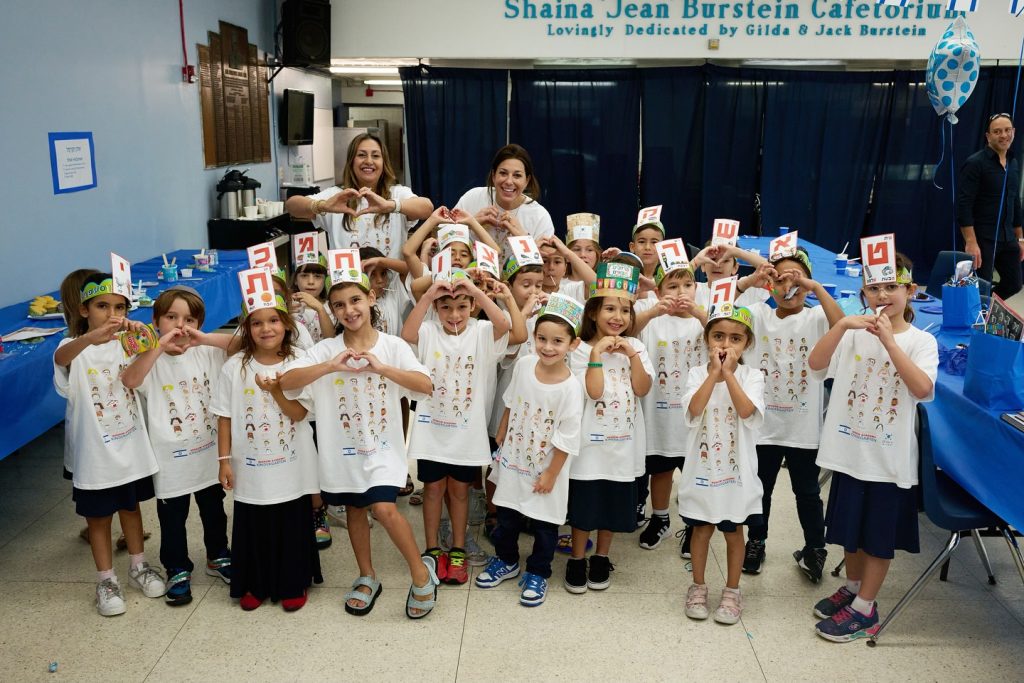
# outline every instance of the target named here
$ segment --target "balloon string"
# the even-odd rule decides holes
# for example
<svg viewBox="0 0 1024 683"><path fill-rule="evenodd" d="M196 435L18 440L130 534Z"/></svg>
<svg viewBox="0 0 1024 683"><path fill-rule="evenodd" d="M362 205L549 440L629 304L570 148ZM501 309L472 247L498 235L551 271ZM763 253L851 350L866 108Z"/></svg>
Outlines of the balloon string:
<svg viewBox="0 0 1024 683"><path fill-rule="evenodd" d="M937 178L939 174L942 163L944 159L945 151L946 147L945 142L945 119L944 117L940 119L940 130L942 138L941 152L940 159L936 162L933 174L933 186L940 190L945 189L937 183ZM955 238L954 240L954 250L955 248Z"/></svg>
<svg viewBox="0 0 1024 683"><path fill-rule="evenodd" d="M952 202L953 224L953 245L951 254L953 261L951 272L955 273L957 257L956 251L958 227L956 216L956 206L957 200L955 182L955 159L953 143L953 124L950 122L950 153L951 192Z"/></svg>

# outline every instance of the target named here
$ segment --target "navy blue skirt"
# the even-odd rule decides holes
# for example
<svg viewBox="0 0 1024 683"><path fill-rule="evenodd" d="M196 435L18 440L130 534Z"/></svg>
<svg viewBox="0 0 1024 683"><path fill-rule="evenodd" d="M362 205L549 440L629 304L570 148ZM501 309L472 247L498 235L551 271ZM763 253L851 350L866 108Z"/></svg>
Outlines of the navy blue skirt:
<svg viewBox="0 0 1024 683"><path fill-rule="evenodd" d="M679 456L647 455L645 460L646 474L651 475L674 471L677 468L681 470L685 462L685 456Z"/></svg>
<svg viewBox="0 0 1024 683"><path fill-rule="evenodd" d="M912 553L920 552L916 488L901 489L895 483L862 481L837 471L833 474L825 517L827 543L841 545L847 552L854 553L861 549L870 555L884 559L892 559L897 549Z"/></svg>
<svg viewBox="0 0 1024 683"><path fill-rule="evenodd" d="M399 487L389 486L375 486L364 492L321 492L321 497L324 502L330 505L341 505L359 508L369 507L375 503L395 503L398 496Z"/></svg>
<svg viewBox="0 0 1024 683"><path fill-rule="evenodd" d="M152 476L147 476L140 479L110 488L102 489L81 489L73 487L72 498L76 506L76 513L81 516L89 518L101 518L110 516L121 510L134 511L140 502L154 498L155 494L153 486Z"/></svg>
<svg viewBox="0 0 1024 683"><path fill-rule="evenodd" d="M605 480L580 480L570 479L568 505L568 523L574 528L587 531L602 530L615 532L630 533L636 531L637 484L636 480L625 482Z"/></svg>
<svg viewBox="0 0 1024 683"><path fill-rule="evenodd" d="M712 525L724 533L732 533L737 531L740 527L753 525L757 526L763 524L763 514L752 514L744 520L740 522L725 520L715 523L682 516L681 518L686 526L693 527Z"/></svg>

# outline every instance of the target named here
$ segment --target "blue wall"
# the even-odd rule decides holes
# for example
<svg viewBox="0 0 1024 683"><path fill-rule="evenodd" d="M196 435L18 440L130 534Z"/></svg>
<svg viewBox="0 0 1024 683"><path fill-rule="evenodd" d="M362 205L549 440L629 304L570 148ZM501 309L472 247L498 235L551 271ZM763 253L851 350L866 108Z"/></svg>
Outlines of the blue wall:
<svg viewBox="0 0 1024 683"><path fill-rule="evenodd" d="M0 173L2 177L0 229L4 259L0 307L55 289L66 272L81 267L109 268L108 252L112 250L131 260L145 259L166 250L207 245L206 221L216 214L214 187L225 169L204 170L198 84L184 84L180 76L181 50L178 3L173 0L19 0L3 3L0 49L2 104L0 108ZM185 0L185 28L190 64L197 64L196 43L207 44L207 30L217 31L220 19L247 28L250 42L272 53L276 0ZM70 194L53 195L46 133L53 131L92 131L94 138L98 188ZM278 146L272 145L274 161L250 166L250 174L263 184L261 196L276 198Z"/></svg>

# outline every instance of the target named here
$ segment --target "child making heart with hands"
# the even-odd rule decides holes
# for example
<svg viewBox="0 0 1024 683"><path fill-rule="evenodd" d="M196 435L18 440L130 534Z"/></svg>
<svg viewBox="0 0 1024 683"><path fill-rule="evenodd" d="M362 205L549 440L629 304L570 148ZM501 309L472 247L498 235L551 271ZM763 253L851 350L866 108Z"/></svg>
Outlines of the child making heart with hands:
<svg viewBox="0 0 1024 683"><path fill-rule="evenodd" d="M684 398L686 424L690 428L689 449L680 480L678 497L680 514L685 524L692 528L691 547L693 581L687 592L685 612L688 617L700 620L708 618L708 588L705 579L710 541L716 527L725 535L727 549L727 581L713 618L720 623L733 624L739 620L743 608L739 587L744 547L742 526L756 521L761 511L762 488L757 476L755 444L764 411L764 380L760 372L743 364L742 353L754 342L750 310L733 305L728 313L711 319L706 326L704 336L708 349L708 364L690 368Z"/></svg>

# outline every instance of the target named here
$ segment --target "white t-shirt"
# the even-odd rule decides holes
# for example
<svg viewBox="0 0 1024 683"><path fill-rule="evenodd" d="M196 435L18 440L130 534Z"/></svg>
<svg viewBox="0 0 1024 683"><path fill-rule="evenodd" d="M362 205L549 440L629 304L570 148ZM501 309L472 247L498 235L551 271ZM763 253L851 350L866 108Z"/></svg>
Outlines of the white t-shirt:
<svg viewBox="0 0 1024 683"><path fill-rule="evenodd" d="M770 293L762 287L751 287L736 296L735 303L738 306L749 307L754 304L766 302L770 297ZM696 305L708 311L710 304L710 291L708 282L695 282L696 286L694 298Z"/></svg>
<svg viewBox="0 0 1024 683"><path fill-rule="evenodd" d="M631 381L630 360L622 353L603 353L601 357L604 376L604 391L599 401L592 400L585 391L580 453L572 462L571 479L590 480L632 481L646 470L646 450L644 416L640 402L633 392ZM586 389L585 379L592 346L582 340L570 357L570 367ZM643 368L653 380L654 372L645 347L641 341L632 337L627 337L634 350L639 353Z"/></svg>
<svg viewBox="0 0 1024 683"><path fill-rule="evenodd" d="M491 404L496 363L507 350L508 334L494 340L494 328L491 322L470 318L467 323L465 331L457 335L446 334L437 320L425 320L419 329L419 337L416 349L417 357L429 371L434 389L432 397L418 401L409 443L409 455L416 458L457 465L486 465L491 463L486 411Z"/></svg>
<svg viewBox="0 0 1024 683"><path fill-rule="evenodd" d="M335 372L320 378L302 390L285 392L287 396L313 406L318 417L317 426L320 489L335 493L362 493L376 486L404 487L408 472L402 423L401 398L422 399L423 395L412 393L373 372ZM407 343L398 337L380 333L371 351L383 364L407 371L415 371L429 377L427 369L418 361ZM306 355L288 363L285 370L308 367L333 359L347 348L343 335L318 342Z"/></svg>
<svg viewBox="0 0 1024 683"><path fill-rule="evenodd" d="M186 495L218 483L217 417L210 412L211 403L225 358L225 350L207 346L198 346L178 355L161 354L137 391L143 399L148 431L160 470L154 476L154 487L158 500Z"/></svg>
<svg viewBox="0 0 1024 683"><path fill-rule="evenodd" d="M294 343L295 347L302 351L305 351L311 348L315 343L309 329L296 318L295 319L297 334Z"/></svg>
<svg viewBox="0 0 1024 683"><path fill-rule="evenodd" d="M497 484L493 499L495 505L516 510L528 517L560 525L566 520L570 469L573 458L578 451L580 443L579 433L583 406L583 389L577 377L572 375L558 384L544 384L535 377L538 356L526 356L515 363L510 383L503 397L510 409L509 423L504 442L498 453L496 466ZM548 468L554 447L566 452L568 456L549 494L534 493L533 488L539 475Z"/></svg>
<svg viewBox="0 0 1024 683"><path fill-rule="evenodd" d="M534 335L537 316L532 316L526 321L527 333L527 339L524 343L508 347L506 355L498 361L496 377L496 389L488 423L488 431L490 436L495 436L506 405L504 401L504 394L512 377L513 370L518 360L534 353Z"/></svg>
<svg viewBox="0 0 1024 683"><path fill-rule="evenodd" d="M707 349L703 337L703 327L697 318L685 318L669 315L661 315L651 320L642 331L640 337L646 348L654 369L652 388L641 400L646 425L646 454L676 457L691 455L687 450L688 433L684 416L687 406L682 401L690 368L705 365L707 361Z"/></svg>
<svg viewBox="0 0 1024 683"><path fill-rule="evenodd" d="M401 334L403 324L415 304L408 288L404 286L399 275L392 271L389 275L387 288L382 297L377 298L375 304L380 315L380 323L377 330L396 336Z"/></svg>
<svg viewBox="0 0 1024 683"><path fill-rule="evenodd" d="M917 399L910 394L879 339L866 330L849 330L842 336L828 369L811 373L820 382L827 375L835 377L828 410L823 427L817 462L819 466L865 481L896 483L902 489L918 484L918 444L915 430ZM894 336L896 343L906 354L933 382L933 391L923 402L933 400L938 361L937 340L926 332L912 327Z"/></svg>
<svg viewBox="0 0 1024 683"><path fill-rule="evenodd" d="M734 373L744 392L754 405L755 411L745 419L737 415L725 381L716 383L703 414L697 417L690 416L688 406L693 396L708 377L707 366L691 368L688 378L684 399L686 422L691 429L689 443L690 457L686 458L678 488L679 512L681 516L712 523L728 520L741 524L749 515L762 513L763 488L757 473L757 458L756 447L758 432L764 418L764 381L760 371L740 364Z"/></svg>
<svg viewBox="0 0 1024 683"><path fill-rule="evenodd" d="M215 415L231 418L231 462L234 478L234 500L250 504L267 505L290 501L306 494L318 493L317 455L308 421L294 422L282 412L273 396L258 387L255 380L256 374L267 376L283 373L285 361L272 365L264 365L252 359L243 367L241 353L228 358L223 367L212 409Z"/></svg>
<svg viewBox="0 0 1024 683"><path fill-rule="evenodd" d="M407 237L410 227L415 225L416 221L410 221L404 214L365 214L357 218L352 218L351 230L346 230L344 224L345 213L327 213L315 217L311 220L314 226L328 233L331 249L370 247L375 247L387 257L402 260L401 248ZM416 196L410 188L397 184L390 187L391 198L403 202ZM311 200L326 200L341 192L342 188L335 186L310 196ZM356 207L357 211L367 207L369 202L364 198L360 198Z"/></svg>
<svg viewBox="0 0 1024 683"><path fill-rule="evenodd" d="M536 240L541 237L554 235L554 228L549 212L536 200L527 199L521 206L510 212L518 221L525 232ZM485 187L477 187L469 190L459 199L455 207L475 216L480 211L489 206L498 206L493 191ZM486 225L485 228L502 250L501 259L502 263L512 254L507 244L507 232L495 229L492 225Z"/></svg>
<svg viewBox="0 0 1024 683"><path fill-rule="evenodd" d="M559 284L558 292L571 297L581 303L586 303L586 284L583 280L577 281L570 280L566 278L562 278Z"/></svg>
<svg viewBox="0 0 1024 683"><path fill-rule="evenodd" d="M293 315L297 327L304 328L313 344L317 343L323 339L323 332L318 313L310 307L302 305L298 312ZM298 343L305 343L305 336L299 331L301 338Z"/></svg>
<svg viewBox="0 0 1024 683"><path fill-rule="evenodd" d="M111 488L150 476L157 471L157 463L135 393L120 382L120 375L132 360L124 351L118 339L101 344L88 346L65 368L54 363L54 385L58 394L67 399L65 428L70 434L65 443L71 446L73 483L77 489L96 490ZM68 338L61 341L58 348L73 341ZM20 409L33 409L30 405Z"/></svg>
<svg viewBox="0 0 1024 683"><path fill-rule="evenodd" d="M807 362L810 351L830 327L823 307L806 308L785 318L779 318L774 309L763 302L749 306L754 320L755 344L743 354L745 363L761 372L765 379L765 417L758 443L816 450L820 439L824 394L822 381L811 377Z"/></svg>

